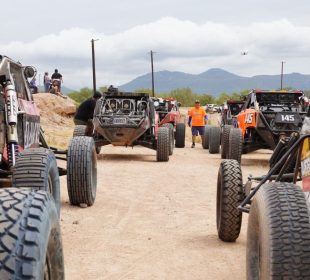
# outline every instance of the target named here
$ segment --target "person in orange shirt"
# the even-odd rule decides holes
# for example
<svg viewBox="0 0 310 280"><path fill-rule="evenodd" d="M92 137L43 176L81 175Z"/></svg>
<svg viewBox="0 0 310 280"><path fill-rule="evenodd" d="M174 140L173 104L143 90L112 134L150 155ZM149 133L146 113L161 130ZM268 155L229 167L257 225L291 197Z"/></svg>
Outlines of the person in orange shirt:
<svg viewBox="0 0 310 280"><path fill-rule="evenodd" d="M207 124L208 117L205 111L200 105L200 101L196 99L195 103L195 107L188 111L188 117L189 115L188 122L188 126L191 127L192 131L192 144L191 148L195 148L195 144L196 136L200 135L201 139L203 138L205 125Z"/></svg>

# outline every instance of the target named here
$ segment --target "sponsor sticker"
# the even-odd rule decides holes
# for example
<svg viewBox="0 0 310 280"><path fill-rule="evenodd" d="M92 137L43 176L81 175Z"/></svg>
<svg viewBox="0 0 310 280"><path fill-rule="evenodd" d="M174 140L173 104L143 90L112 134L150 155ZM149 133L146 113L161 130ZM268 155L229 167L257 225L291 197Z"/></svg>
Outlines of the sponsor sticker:
<svg viewBox="0 0 310 280"><path fill-rule="evenodd" d="M310 138L306 138L303 143L301 157L301 164L302 182L302 188L304 192L306 192L310 191Z"/></svg>

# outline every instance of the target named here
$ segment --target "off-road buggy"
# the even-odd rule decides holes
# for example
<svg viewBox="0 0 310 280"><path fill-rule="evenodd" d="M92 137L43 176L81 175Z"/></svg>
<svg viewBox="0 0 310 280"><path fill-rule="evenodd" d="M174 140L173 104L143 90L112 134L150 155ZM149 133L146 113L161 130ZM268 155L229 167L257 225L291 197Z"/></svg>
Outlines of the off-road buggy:
<svg viewBox="0 0 310 280"><path fill-rule="evenodd" d="M172 149L169 150L171 155L173 151L174 141L175 139L175 147L180 148L185 148L185 137L186 127L179 110L180 103L179 103L173 98L152 98L154 102L155 109L159 116L159 127L163 126L168 127L170 134L171 139Z"/></svg>
<svg viewBox="0 0 310 280"><path fill-rule="evenodd" d="M221 131L221 150L220 148L221 154L221 158L226 158L226 156L228 152L227 147L228 149L228 144L224 145L229 141L229 135L230 129L234 127L238 127L237 119L237 115L239 114L243 107L245 101L243 100L235 100L229 99L231 100L227 100L223 105L223 108L220 121Z"/></svg>
<svg viewBox="0 0 310 280"><path fill-rule="evenodd" d="M242 220L242 213L250 213L248 221L246 260L247 279L310 279L310 194L310 120L307 116L307 122L302 129L305 134L300 136L297 132L292 133L288 141L278 144L271 157L278 160L274 163L270 162L271 167L267 175L259 177L249 176L247 182L243 184L241 168L237 161L229 159L222 162L219 169L217 188L217 206L216 210L218 237L225 242L234 242L239 236ZM302 186L295 184L300 181Z"/></svg>
<svg viewBox="0 0 310 280"><path fill-rule="evenodd" d="M269 149L274 150L279 140L290 136L292 132L299 132L301 128L304 117L306 108L303 101L305 97L302 91L296 90L280 90L276 91L258 90L252 90L245 101L242 110L237 116L237 127L229 129L229 137L223 137L223 149L226 150L226 158L235 159L240 163L242 153L246 153L260 149Z"/></svg>
<svg viewBox="0 0 310 280"><path fill-rule="evenodd" d="M139 145L156 150L157 161L168 161L170 152L172 148L173 143L169 132L169 128L164 126L159 127L160 120L158 112L156 112L153 99L147 94L143 93L107 91L102 98L98 100L95 108L93 121L94 127L94 137L97 147L109 144L116 146L132 146Z"/></svg>
<svg viewBox="0 0 310 280"><path fill-rule="evenodd" d="M240 111L245 101L240 100L236 101L237 100L228 100L222 105L221 115L218 121L219 126L211 125L206 125L205 128L203 140L202 144L204 149L209 149L209 153L213 154L221 151L221 157L226 159L226 151L225 147L223 143L228 140L230 129L234 127L237 127L237 123L236 118ZM227 144L226 147L227 149Z"/></svg>
<svg viewBox="0 0 310 280"><path fill-rule="evenodd" d="M33 100L28 80L34 77L36 72L34 67L22 65L5 56L0 56L0 250L1 254L0 271L0 279L64 279L63 255L59 223L60 205L60 187L59 176L67 173L69 198L72 204L84 203L90 205L94 202L90 199L90 194L94 194L94 185L95 179L87 181L90 177L89 172L95 173L95 169L91 164L91 153L85 149L91 147L90 142L94 144L92 138L83 141L77 145L74 141L70 144L68 152L50 148L44 138L43 132L40 126L40 114ZM68 166L68 172L62 168L57 168L56 153L58 158L67 160ZM79 159L79 167L74 166Z"/></svg>
<svg viewBox="0 0 310 280"><path fill-rule="evenodd" d="M222 127L225 125L231 125L235 127L237 126L237 122L236 118L242 109L243 105L245 101L243 100L235 100L229 99L223 104L222 108L221 121L220 119L221 127Z"/></svg>

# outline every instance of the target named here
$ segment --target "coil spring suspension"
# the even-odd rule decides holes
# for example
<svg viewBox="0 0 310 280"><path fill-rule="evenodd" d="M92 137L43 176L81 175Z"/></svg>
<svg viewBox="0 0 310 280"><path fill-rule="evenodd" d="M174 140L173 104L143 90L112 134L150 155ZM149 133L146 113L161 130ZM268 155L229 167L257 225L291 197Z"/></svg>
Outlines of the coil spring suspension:
<svg viewBox="0 0 310 280"><path fill-rule="evenodd" d="M15 166L16 154L17 156L18 150L18 145L14 143L11 143L7 145L7 151L9 167L11 168L11 167Z"/></svg>

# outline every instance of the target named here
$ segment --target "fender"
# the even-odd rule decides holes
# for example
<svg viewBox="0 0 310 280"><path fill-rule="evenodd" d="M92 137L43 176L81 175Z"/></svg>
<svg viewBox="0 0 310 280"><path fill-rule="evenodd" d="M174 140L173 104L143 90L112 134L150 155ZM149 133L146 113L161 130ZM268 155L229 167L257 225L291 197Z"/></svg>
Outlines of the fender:
<svg viewBox="0 0 310 280"><path fill-rule="evenodd" d="M248 128L252 128L256 127L257 121L257 116L258 112L254 109L247 109L245 110L240 112L237 116L238 127L241 129L243 137L244 137L245 133Z"/></svg>

